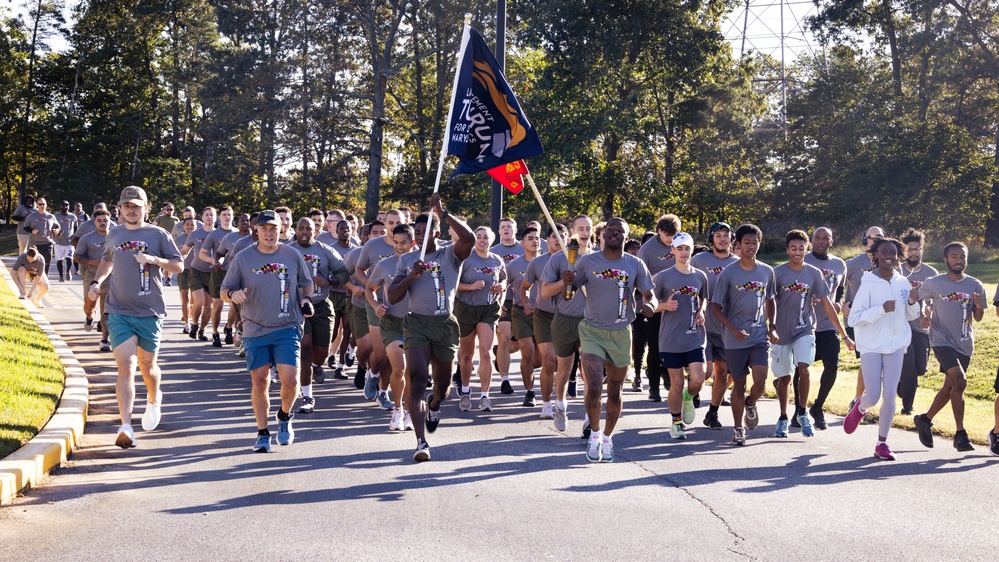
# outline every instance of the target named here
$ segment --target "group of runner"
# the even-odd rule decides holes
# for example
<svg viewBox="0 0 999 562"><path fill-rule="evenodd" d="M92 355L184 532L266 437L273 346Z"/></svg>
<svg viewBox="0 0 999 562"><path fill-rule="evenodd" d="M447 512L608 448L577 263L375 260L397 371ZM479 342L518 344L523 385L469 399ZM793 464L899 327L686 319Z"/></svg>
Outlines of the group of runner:
<svg viewBox="0 0 999 562"><path fill-rule="evenodd" d="M619 217L596 226L588 216L578 215L566 226L531 223L519 232L515 220L504 217L496 234L486 226L473 229L447 211L436 193L430 200L432 212L413 216L407 208L388 210L366 225L342 211L313 211L296 221L287 206L236 216L230 207L185 208L179 218L172 203L164 203L152 223L146 221L150 200L140 187L123 189L115 222L104 203L82 222L65 200L52 216L40 198L18 226L29 238L13 270L22 296L41 306L53 244L61 281L69 281L77 263L86 289L84 328L101 330L101 350L114 352L119 372L117 394L122 423L114 442L123 449L137 445L132 423L135 369L141 372L148 394L141 427L148 432L158 425L163 400L157 356L166 313L162 290L176 279L181 296L183 333L217 347L235 345L246 359L257 431L252 451L271 451L269 385L281 384L276 442L286 446L294 441L293 417L316 410L313 384L325 382L327 365L336 379L347 379L346 369L357 362L356 387L388 412L390 431L414 430L416 461L431 458L427 436L441 424L443 404L454 387L460 411L472 410L472 374L477 347L478 410L492 410L493 366L499 371L501 394L512 394L510 353L519 352L525 407L537 407L559 432L567 431L577 371L583 386L582 432L589 461L614 461L613 433L620 415L626 381L633 372L631 390L644 391L640 376L644 366L650 400L658 402L666 389L672 439L687 439L704 383L713 379L710 402L702 421L709 430L723 429L719 413L730 385L734 445L742 445L760 422L757 405L772 372L780 409L772 435L786 438L793 427L809 438L828 427L823 406L836 380L841 344L856 351L861 363L856 396L842 427L852 434L870 409L881 402L875 457L895 460L886 440L900 395L903 414L911 415L918 378L925 373L931 349L946 377L929 410L914 417L921 443L933 447L932 420L950 401L958 430L953 445L960 451L973 450L963 424L966 375L974 345L973 322L982 320L987 303L982 282L965 274L967 247L953 242L944 249L945 274L922 262L925 236L911 229L898 241L874 226L863 235L867 252L845 261L829 253L834 241L831 229L793 230L783 237L789 261L774 268L756 260L764 235L755 225L714 224L707 233L707 247L697 245L675 215L664 215L641 242L631 239L631 225ZM999 398L995 425L989 435L991 453L999 455ZM817 385L812 385L811 367L816 359L824 364ZM449 242L441 239L443 225L450 231Z"/></svg>

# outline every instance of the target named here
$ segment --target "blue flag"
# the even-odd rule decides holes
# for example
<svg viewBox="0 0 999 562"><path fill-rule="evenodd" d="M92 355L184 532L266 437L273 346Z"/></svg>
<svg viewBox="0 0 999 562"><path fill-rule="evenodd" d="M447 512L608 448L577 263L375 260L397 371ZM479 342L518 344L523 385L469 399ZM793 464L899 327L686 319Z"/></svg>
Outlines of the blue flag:
<svg viewBox="0 0 999 562"><path fill-rule="evenodd" d="M447 154L459 156L460 164L454 175L476 173L544 153L538 134L525 115L491 52L478 32L469 26L469 36L459 56L455 93L447 131L448 139Z"/></svg>

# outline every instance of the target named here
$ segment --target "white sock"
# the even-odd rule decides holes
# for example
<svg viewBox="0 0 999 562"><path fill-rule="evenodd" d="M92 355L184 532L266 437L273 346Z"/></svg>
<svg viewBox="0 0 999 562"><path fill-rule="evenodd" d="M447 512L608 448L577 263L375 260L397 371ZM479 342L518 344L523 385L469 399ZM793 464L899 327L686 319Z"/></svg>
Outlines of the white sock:
<svg viewBox="0 0 999 562"><path fill-rule="evenodd" d="M878 441L878 445L886 444L886 440L883 440L879 439Z"/></svg>
<svg viewBox="0 0 999 562"><path fill-rule="evenodd" d="M609 435L605 435L602 433L601 432L602 440L605 442L610 442L611 440L611 436Z"/></svg>
<svg viewBox="0 0 999 562"><path fill-rule="evenodd" d="M487 392L482 392L480 398L487 398L489 397L489 393Z"/></svg>
<svg viewBox="0 0 999 562"><path fill-rule="evenodd" d="M463 394L467 394L470 393L470 386L463 386L461 387L461 391Z"/></svg>
<svg viewBox="0 0 999 562"><path fill-rule="evenodd" d="M373 372L369 369L366 372L366 378L368 379L375 378L375 376Z"/></svg>
<svg viewBox="0 0 999 562"><path fill-rule="evenodd" d="M304 397L311 397L312 395L312 386L311 384L309 385L305 385L301 386L301 390L303 398Z"/></svg>
<svg viewBox="0 0 999 562"><path fill-rule="evenodd" d="M503 376L501 379L501 381L507 381L509 380L509 376Z"/></svg>
<svg viewBox="0 0 999 562"><path fill-rule="evenodd" d="M564 400L557 400L556 398L555 402L556 406L559 410L565 410L566 405Z"/></svg>
<svg viewBox="0 0 999 562"><path fill-rule="evenodd" d="M551 400L547 400L549 401L543 401L543 407L546 408L550 408L552 404L551 405Z"/></svg>

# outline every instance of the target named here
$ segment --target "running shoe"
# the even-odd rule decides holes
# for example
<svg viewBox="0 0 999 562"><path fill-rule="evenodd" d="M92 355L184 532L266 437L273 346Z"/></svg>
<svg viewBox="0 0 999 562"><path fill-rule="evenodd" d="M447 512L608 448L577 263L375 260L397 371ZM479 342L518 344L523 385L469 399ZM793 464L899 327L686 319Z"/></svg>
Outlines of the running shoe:
<svg viewBox="0 0 999 562"><path fill-rule="evenodd" d="M270 374L270 382L276 384L280 384L280 380L279 375L276 369L272 369L271 373Z"/></svg>
<svg viewBox="0 0 999 562"><path fill-rule="evenodd" d="M237 347L241 347L243 342L243 336L241 331L237 330L234 335L232 345Z"/></svg>
<svg viewBox="0 0 999 562"><path fill-rule="evenodd" d="M782 418L777 421L775 428L774 436L780 438L787 438L788 436L789 420L786 418Z"/></svg>
<svg viewBox="0 0 999 562"><path fill-rule="evenodd" d="M419 444L415 452L413 457L415 462L423 462L431 459L431 457L429 444L424 441Z"/></svg>
<svg viewBox="0 0 999 562"><path fill-rule="evenodd" d="M344 356L344 363L346 367L350 367L354 364L356 357L356 350L354 346L349 346L349 344Z"/></svg>
<svg viewBox="0 0 999 562"><path fill-rule="evenodd" d="M684 399L682 403L682 411L681 409L682 421L686 424L691 424L695 421L696 407L693 400L694 396L689 399Z"/></svg>
<svg viewBox="0 0 999 562"><path fill-rule="evenodd" d="M164 279L164 286L168 287L172 286L172 278L170 277L168 277Z"/></svg>
<svg viewBox="0 0 999 562"><path fill-rule="evenodd" d="M609 435L601 440L600 457L600 461L609 463L614 461L614 449L612 439Z"/></svg>
<svg viewBox="0 0 999 562"><path fill-rule="evenodd" d="M357 389L360 390L365 388L366 374L361 367L358 367L354 379L354 384Z"/></svg>
<svg viewBox="0 0 999 562"><path fill-rule="evenodd" d="M886 443L877 444L874 452L874 456L882 460L892 461L896 460L894 455L891 451Z"/></svg>
<svg viewBox="0 0 999 562"><path fill-rule="evenodd" d="M440 410L433 410L430 405L433 396L427 396L426 401L426 418L425 422L426 426L426 431L433 434L436 430L440 422Z"/></svg>
<svg viewBox="0 0 999 562"><path fill-rule="evenodd" d="M990 431L988 436L989 438L989 445L991 454L995 456L999 456L999 435L992 431Z"/></svg>
<svg viewBox="0 0 999 562"><path fill-rule="evenodd" d="M489 396L482 396L480 400L478 408L479 411L492 411L493 407L491 400Z"/></svg>
<svg viewBox="0 0 999 562"><path fill-rule="evenodd" d="M379 378L375 376L369 371L366 375L366 378L363 391L365 399L371 401L375 399L379 390Z"/></svg>
<svg viewBox="0 0 999 562"><path fill-rule="evenodd" d="M18 298L21 300L25 300L27 298L26 295L22 294L19 294Z"/></svg>
<svg viewBox="0 0 999 562"><path fill-rule="evenodd" d="M589 438L586 453L586 458L591 462L600 462L601 458L601 441L599 435L596 434Z"/></svg>
<svg viewBox="0 0 999 562"><path fill-rule="evenodd" d="M313 364L312 367L312 376L313 382L318 383L324 383L326 378L324 370L321 365Z"/></svg>
<svg viewBox="0 0 999 562"><path fill-rule="evenodd" d="M414 427L410 413L408 411L404 411L403 417L404 431L410 431L414 430Z"/></svg>
<svg viewBox="0 0 999 562"><path fill-rule="evenodd" d="M251 450L254 452L258 452L269 453L271 449L271 437L268 433L268 435L257 435L255 443Z"/></svg>
<svg viewBox="0 0 999 562"><path fill-rule="evenodd" d="M576 381L570 380L567 386L567 397L573 399L577 398L577 394Z"/></svg>
<svg viewBox="0 0 999 562"><path fill-rule="evenodd" d="M702 423L710 429L715 430L719 430L723 427L719 420L717 412L713 412L709 411L705 415Z"/></svg>
<svg viewBox="0 0 999 562"><path fill-rule="evenodd" d="M205 342L209 341L209 339L205 334L204 330L203 329L198 331L197 337L198 341Z"/></svg>
<svg viewBox="0 0 999 562"><path fill-rule="evenodd" d="M198 326L196 323L192 323L190 327L189 336L191 339L195 339L196 340L198 336Z"/></svg>
<svg viewBox="0 0 999 562"><path fill-rule="evenodd" d="M745 446L746 442L745 429L740 427L736 427L738 428L734 428L733 436L731 444L739 446Z"/></svg>
<svg viewBox="0 0 999 562"><path fill-rule="evenodd" d="M453 374L452 375L452 384L460 398L462 383L461 378L460 367L456 366Z"/></svg>
<svg viewBox="0 0 999 562"><path fill-rule="evenodd" d="M792 416L790 420L790 427L793 428L797 429L801 429L801 426L799 421L798 420L797 416Z"/></svg>
<svg viewBox="0 0 999 562"><path fill-rule="evenodd" d="M801 428L802 435L805 437L814 437L814 430L813 426L812 421L806 413L802 415L797 417L797 419Z"/></svg>
<svg viewBox="0 0 999 562"><path fill-rule="evenodd" d="M159 394L159 401L155 403L147 402L145 410L143 414L141 424L144 431L153 431L158 425L161 418L161 406L163 398L162 391Z"/></svg>
<svg viewBox="0 0 999 562"><path fill-rule="evenodd" d="M212 340L212 346L217 348L221 348L223 346L220 334L216 333L214 333L213 332L211 342Z"/></svg>
<svg viewBox="0 0 999 562"><path fill-rule="evenodd" d="M567 422L568 418L567 414L567 410L564 408L560 409L557 405L554 408L554 412L553 423L556 430L561 432L565 432L567 427Z"/></svg>
<svg viewBox="0 0 999 562"><path fill-rule="evenodd" d="M900 412L900 415L904 416L908 416L912 415L912 408L910 407L904 407L904 405Z"/></svg>
<svg viewBox="0 0 999 562"><path fill-rule="evenodd" d="M592 428L589 420L585 420L582 429L581 439L586 439L590 438L592 434Z"/></svg>
<svg viewBox="0 0 999 562"><path fill-rule="evenodd" d="M94 322L92 318L85 318L84 328L86 332L90 332L93 330L93 326Z"/></svg>
<svg viewBox="0 0 999 562"><path fill-rule="evenodd" d="M334 379L345 380L349 379L349 377L344 371L343 366L337 365L333 372Z"/></svg>
<svg viewBox="0 0 999 562"><path fill-rule="evenodd" d="M102 331L103 329L102 322L99 320L98 319L95 323L95 329L98 331Z"/></svg>
<svg viewBox="0 0 999 562"><path fill-rule="evenodd" d="M966 430L962 430L955 433L954 444L955 449L960 452L970 452L976 450L971 444L967 434Z"/></svg>
<svg viewBox="0 0 999 562"><path fill-rule="evenodd" d="M380 391L377 396L377 401L380 407L387 410L391 410L395 407L389 396L387 391Z"/></svg>
<svg viewBox="0 0 999 562"><path fill-rule="evenodd" d="M514 394L514 391L511 384L509 380L503 380L501 383L501 394L507 395Z"/></svg>
<svg viewBox="0 0 999 562"><path fill-rule="evenodd" d="M818 406L814 405L809 408L809 412L813 421L813 424L816 429L822 430L826 430L828 426L824 418L824 413L821 407L816 407Z"/></svg>
<svg viewBox="0 0 999 562"><path fill-rule="evenodd" d="M315 406L315 398L311 396L307 397L303 397L301 405L298 410L298 413L306 414L310 414L314 412Z"/></svg>
<svg viewBox="0 0 999 562"><path fill-rule="evenodd" d="M753 430L758 426L759 420L758 410L756 404L750 405L746 403L745 409L744 422L745 420L746 429Z"/></svg>
<svg viewBox="0 0 999 562"><path fill-rule="evenodd" d="M289 418L286 420L277 419L278 428L277 439L277 443L280 445L288 445L293 443L295 433L292 424L292 415L289 413Z"/></svg>
<svg viewBox="0 0 999 562"><path fill-rule="evenodd" d="M232 345L234 342L233 331L231 327L224 327L224 343L227 345Z"/></svg>
<svg viewBox="0 0 999 562"><path fill-rule="evenodd" d="M542 410L541 409L540 419L553 419L554 416L553 409L551 402L543 403Z"/></svg>
<svg viewBox="0 0 999 562"><path fill-rule="evenodd" d="M102 352L108 352L112 351L111 347L110 342L106 340L102 340L99 345L99 350Z"/></svg>
<svg viewBox="0 0 999 562"><path fill-rule="evenodd" d="M523 406L528 407L534 407L536 404L535 399L536 401L536 393L532 390L526 391Z"/></svg>
<svg viewBox="0 0 999 562"><path fill-rule="evenodd" d="M695 394L692 398L692 402L695 409L700 408L701 406L701 400L699 394Z"/></svg>
<svg viewBox="0 0 999 562"><path fill-rule="evenodd" d="M855 432L861 421L864 416L864 413L860 411L859 401L854 401L851 409L844 420L843 424L844 430L847 434L851 434Z"/></svg>
<svg viewBox="0 0 999 562"><path fill-rule="evenodd" d="M471 410L471 405L470 392L465 393L460 394L459 406L460 410L466 412Z"/></svg>
<svg viewBox="0 0 999 562"><path fill-rule="evenodd" d="M123 425L118 428L115 444L117 446L124 449L135 447L137 446L137 444L132 427L129 425Z"/></svg>
<svg viewBox="0 0 999 562"><path fill-rule="evenodd" d="M933 446L932 422L923 414L915 415L913 419L918 434L919 440L924 447L932 448Z"/></svg>
<svg viewBox="0 0 999 562"><path fill-rule="evenodd" d="M238 357L245 358L246 356L246 352L245 348L246 347L240 346L238 351L237 353Z"/></svg>
<svg viewBox="0 0 999 562"><path fill-rule="evenodd" d="M401 409L396 409L392 411L392 413L389 428L392 431L404 431L403 418L403 414Z"/></svg>
<svg viewBox="0 0 999 562"><path fill-rule="evenodd" d="M334 353L327 358L327 366L332 369L335 369L340 365L336 358L336 354Z"/></svg>
<svg viewBox="0 0 999 562"><path fill-rule="evenodd" d="M670 436L672 439L681 440L686 440L685 426L683 421L676 421L671 425Z"/></svg>
<svg viewBox="0 0 999 562"><path fill-rule="evenodd" d="M643 390L643 386L641 382L641 380L636 377L636 379L632 382L631 389L632 391L637 392L642 392Z"/></svg>
<svg viewBox="0 0 999 562"><path fill-rule="evenodd" d="M662 401L661 396L659 393L650 391L648 398L648 401L658 403Z"/></svg>
<svg viewBox="0 0 999 562"><path fill-rule="evenodd" d="M190 333L190 329L191 327L189 323L185 323L182 332L184 334L188 334Z"/></svg>

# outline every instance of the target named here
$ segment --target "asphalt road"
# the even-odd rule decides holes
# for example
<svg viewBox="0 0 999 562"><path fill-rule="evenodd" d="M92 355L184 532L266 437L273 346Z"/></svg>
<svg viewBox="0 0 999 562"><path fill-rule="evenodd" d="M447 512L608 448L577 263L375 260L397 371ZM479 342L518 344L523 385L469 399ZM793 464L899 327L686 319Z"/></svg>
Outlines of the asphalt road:
<svg viewBox="0 0 999 562"><path fill-rule="evenodd" d="M667 406L647 402L644 395L629 393L615 439L616 460L611 464L586 462L580 431L581 402L571 403L569 433L559 433L533 409L521 406L523 388L515 381L515 396L494 395L494 412L460 412L453 394L445 405L441 427L430 438L433 460L418 465L412 461L415 437L388 431L389 414L364 399L349 380L316 385L317 411L295 418L296 442L265 455L249 452L255 436L245 364L231 348L216 349L181 334L177 288L167 289L170 315L161 356L165 397L162 423L155 432L141 432L138 418L145 401L140 390L135 423L139 447L124 451L112 445L117 422L112 355L97 352L98 334L82 331L82 283L56 283L44 302L46 316L72 348L91 377L91 411L86 436L68 465L0 513L0 560L297 560L314 558L360 560L388 558L530 560L539 559L842 560L847 558L990 560L999 519L999 461L983 448L961 455L940 438L935 449L923 449L913 433L893 429L889 441L900 460L886 463L872 457L877 428L862 425L853 436L844 435L840 419L830 416L831 427L808 440L795 431L786 439L770 438L777 415L776 402L761 401L761 423L745 448L730 447L731 413L722 409L722 432L702 427L703 408L684 442L669 440Z"/></svg>

